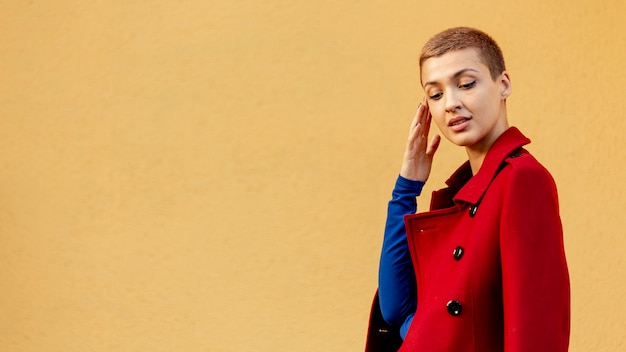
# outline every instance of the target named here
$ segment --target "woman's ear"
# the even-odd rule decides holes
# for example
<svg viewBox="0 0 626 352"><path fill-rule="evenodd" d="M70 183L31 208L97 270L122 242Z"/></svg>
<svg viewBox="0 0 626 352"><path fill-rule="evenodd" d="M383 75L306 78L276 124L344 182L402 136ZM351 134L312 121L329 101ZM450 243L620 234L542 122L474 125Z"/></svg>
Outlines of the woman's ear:
<svg viewBox="0 0 626 352"><path fill-rule="evenodd" d="M499 78L500 88L501 99L505 100L511 95L512 91L512 86L509 74L505 71L503 71Z"/></svg>

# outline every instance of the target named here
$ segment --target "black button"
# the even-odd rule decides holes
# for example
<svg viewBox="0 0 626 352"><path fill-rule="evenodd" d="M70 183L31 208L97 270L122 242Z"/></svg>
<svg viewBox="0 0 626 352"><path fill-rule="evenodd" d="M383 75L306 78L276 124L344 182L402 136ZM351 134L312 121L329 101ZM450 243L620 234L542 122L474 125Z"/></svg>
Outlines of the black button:
<svg viewBox="0 0 626 352"><path fill-rule="evenodd" d="M446 305L448 313L453 316L457 316L461 314L462 310L462 306L461 303L455 300L451 300Z"/></svg>
<svg viewBox="0 0 626 352"><path fill-rule="evenodd" d="M476 205L472 205L469 210L469 213L470 217L474 217L478 209L478 206Z"/></svg>
<svg viewBox="0 0 626 352"><path fill-rule="evenodd" d="M464 254L464 249L462 246L458 246L454 249L453 254L453 258L458 261L459 260L461 259Z"/></svg>

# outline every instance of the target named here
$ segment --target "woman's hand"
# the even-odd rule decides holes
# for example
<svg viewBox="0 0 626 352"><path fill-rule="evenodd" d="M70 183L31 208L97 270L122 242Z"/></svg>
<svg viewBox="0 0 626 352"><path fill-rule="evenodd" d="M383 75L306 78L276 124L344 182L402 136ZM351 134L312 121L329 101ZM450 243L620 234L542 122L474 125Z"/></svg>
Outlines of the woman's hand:
<svg viewBox="0 0 626 352"><path fill-rule="evenodd" d="M439 135L434 135L428 144L428 135L430 128L432 118L426 100L418 108L417 112L411 124L409 135L405 151L400 175L405 178L410 180L426 182L430 174L433 158L441 139Z"/></svg>

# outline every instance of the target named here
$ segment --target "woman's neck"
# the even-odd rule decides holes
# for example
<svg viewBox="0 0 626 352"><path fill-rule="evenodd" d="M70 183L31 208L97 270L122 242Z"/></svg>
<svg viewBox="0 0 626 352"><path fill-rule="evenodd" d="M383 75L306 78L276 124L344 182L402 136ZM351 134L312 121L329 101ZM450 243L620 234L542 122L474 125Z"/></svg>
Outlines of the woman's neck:
<svg viewBox="0 0 626 352"><path fill-rule="evenodd" d="M473 176L478 173L487 154L495 142L509 127L507 120L503 118L502 122L495 126L489 134L484 137L481 141L470 146L466 146L466 150Z"/></svg>

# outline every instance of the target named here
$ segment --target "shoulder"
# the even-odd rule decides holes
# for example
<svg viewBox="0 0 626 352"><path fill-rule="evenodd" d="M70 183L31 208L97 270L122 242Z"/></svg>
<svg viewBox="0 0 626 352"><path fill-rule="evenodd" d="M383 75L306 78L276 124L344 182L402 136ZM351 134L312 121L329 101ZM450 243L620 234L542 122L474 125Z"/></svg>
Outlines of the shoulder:
<svg viewBox="0 0 626 352"><path fill-rule="evenodd" d="M548 170L530 153L524 149L520 149L509 156L504 160L503 167L503 171L506 170L514 176L519 177L523 177L544 178L553 180L552 176Z"/></svg>
<svg viewBox="0 0 626 352"><path fill-rule="evenodd" d="M524 149L520 150L512 154L504 160L501 172L506 184L510 187L524 193L534 193L541 191L556 194L556 185L554 179L551 174L534 156Z"/></svg>

